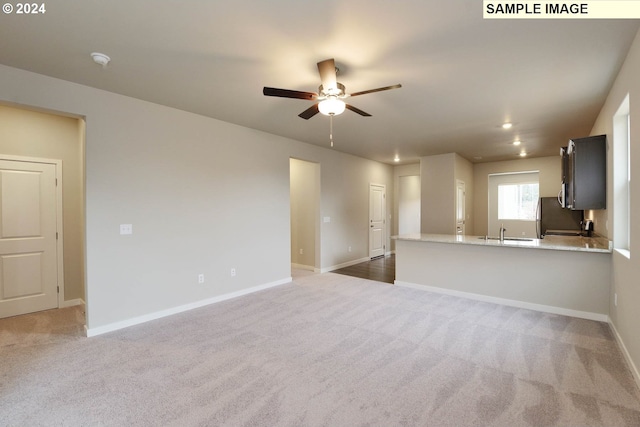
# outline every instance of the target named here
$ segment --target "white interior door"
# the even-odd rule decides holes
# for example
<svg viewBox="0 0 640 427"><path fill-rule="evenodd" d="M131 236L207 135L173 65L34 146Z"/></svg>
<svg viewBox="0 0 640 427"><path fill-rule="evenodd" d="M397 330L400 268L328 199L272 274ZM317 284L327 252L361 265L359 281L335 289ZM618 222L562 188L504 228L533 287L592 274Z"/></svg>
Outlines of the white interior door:
<svg viewBox="0 0 640 427"><path fill-rule="evenodd" d="M372 258L385 255L385 248L386 224L385 217L386 193L384 185L370 184L370 207L369 250L369 256Z"/></svg>
<svg viewBox="0 0 640 427"><path fill-rule="evenodd" d="M56 164L51 164L4 160L0 161L0 318L12 316L58 307L56 220Z"/></svg>
<svg viewBox="0 0 640 427"><path fill-rule="evenodd" d="M457 179L456 184L456 235L462 235L466 234L465 225L465 218L466 214L465 201L466 193L465 186L465 182Z"/></svg>

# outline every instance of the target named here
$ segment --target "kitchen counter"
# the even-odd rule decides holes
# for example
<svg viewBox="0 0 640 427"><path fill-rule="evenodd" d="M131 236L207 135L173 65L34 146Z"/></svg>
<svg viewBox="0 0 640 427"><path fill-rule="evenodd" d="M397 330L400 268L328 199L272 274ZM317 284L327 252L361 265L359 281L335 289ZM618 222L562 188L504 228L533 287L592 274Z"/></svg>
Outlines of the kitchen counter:
<svg viewBox="0 0 640 427"><path fill-rule="evenodd" d="M524 248L534 249L587 252L604 253L612 253L610 241L604 238L600 237L560 236L545 236L544 239L512 238L506 237L502 243L497 237L489 236L488 240L483 236L448 235L440 234L408 234L406 235L394 236L393 239L401 241L419 241L426 242L482 246Z"/></svg>
<svg viewBox="0 0 640 427"><path fill-rule="evenodd" d="M607 239L572 236L547 236L543 239L512 240L486 239L482 236L467 236L428 234L396 235L396 285L541 311L601 321L606 321L609 309L611 270L611 250Z"/></svg>

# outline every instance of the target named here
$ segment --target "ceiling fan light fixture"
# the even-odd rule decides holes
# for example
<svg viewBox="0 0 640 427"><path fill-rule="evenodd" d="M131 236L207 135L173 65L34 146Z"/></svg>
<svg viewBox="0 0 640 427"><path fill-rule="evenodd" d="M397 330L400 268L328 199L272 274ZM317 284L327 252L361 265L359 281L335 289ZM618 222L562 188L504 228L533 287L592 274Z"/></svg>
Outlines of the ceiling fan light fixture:
<svg viewBox="0 0 640 427"><path fill-rule="evenodd" d="M321 114L329 116L338 115L344 112L345 108L345 103L341 100L335 97L330 97L318 103L318 108Z"/></svg>

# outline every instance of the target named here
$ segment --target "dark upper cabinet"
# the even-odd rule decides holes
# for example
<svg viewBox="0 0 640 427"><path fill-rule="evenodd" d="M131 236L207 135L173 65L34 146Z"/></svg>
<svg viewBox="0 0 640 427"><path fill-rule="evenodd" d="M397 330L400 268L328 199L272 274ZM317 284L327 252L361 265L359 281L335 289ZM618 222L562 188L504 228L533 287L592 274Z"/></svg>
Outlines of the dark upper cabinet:
<svg viewBox="0 0 640 427"><path fill-rule="evenodd" d="M565 195L565 207L575 210L606 209L606 135L598 135L589 137L572 139L562 155L563 169L563 188Z"/></svg>

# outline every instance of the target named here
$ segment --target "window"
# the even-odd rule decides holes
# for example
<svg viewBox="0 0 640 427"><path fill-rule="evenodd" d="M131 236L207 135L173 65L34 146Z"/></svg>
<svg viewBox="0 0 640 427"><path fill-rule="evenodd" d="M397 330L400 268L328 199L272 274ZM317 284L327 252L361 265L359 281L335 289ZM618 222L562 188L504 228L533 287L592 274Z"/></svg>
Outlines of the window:
<svg viewBox="0 0 640 427"><path fill-rule="evenodd" d="M502 227L506 228L509 236L528 237L537 237L536 216L538 202L540 175L538 170L523 170L521 171L496 173L488 175L488 212L487 231L489 235L495 236Z"/></svg>
<svg viewBox="0 0 640 427"><path fill-rule="evenodd" d="M532 221L536 219L536 210L539 197L539 183L521 183L517 184L502 184L498 185L498 220L523 220Z"/></svg>
<svg viewBox="0 0 640 427"><path fill-rule="evenodd" d="M629 256L630 246L630 181L631 177L630 162L630 129L629 96L627 95L614 116L613 125L613 184L614 188L613 201L613 244L616 249Z"/></svg>

